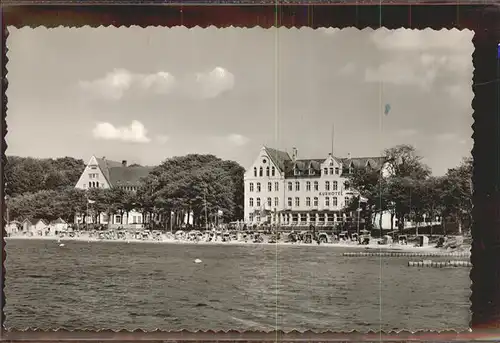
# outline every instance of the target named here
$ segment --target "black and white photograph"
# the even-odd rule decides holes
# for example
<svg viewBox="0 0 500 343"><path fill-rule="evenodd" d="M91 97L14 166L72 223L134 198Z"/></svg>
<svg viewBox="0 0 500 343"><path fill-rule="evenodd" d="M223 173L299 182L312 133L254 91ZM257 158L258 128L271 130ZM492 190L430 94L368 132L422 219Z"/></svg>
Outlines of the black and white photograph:
<svg viewBox="0 0 500 343"><path fill-rule="evenodd" d="M301 28L131 27L9 28L7 43L8 97L5 178L5 329L128 330L196 331L203 330L314 331L467 330L470 320L472 189L472 30L446 30Z"/></svg>

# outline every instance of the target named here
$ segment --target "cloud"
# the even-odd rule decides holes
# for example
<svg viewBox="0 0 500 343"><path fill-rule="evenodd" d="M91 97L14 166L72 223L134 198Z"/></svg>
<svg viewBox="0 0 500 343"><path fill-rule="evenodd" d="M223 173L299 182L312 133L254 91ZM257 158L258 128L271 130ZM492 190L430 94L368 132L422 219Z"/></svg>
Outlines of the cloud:
<svg viewBox="0 0 500 343"><path fill-rule="evenodd" d="M233 144L238 146L242 146L248 143L249 141L250 140L246 137L242 135L233 133L227 136L227 140Z"/></svg>
<svg viewBox="0 0 500 343"><path fill-rule="evenodd" d="M156 141L160 144L165 144L169 139L170 138L166 135L157 135L155 138Z"/></svg>
<svg viewBox="0 0 500 343"><path fill-rule="evenodd" d="M397 131L396 130L396 135L402 137L408 137L416 135L418 132L417 130L413 129L401 129Z"/></svg>
<svg viewBox="0 0 500 343"><path fill-rule="evenodd" d="M103 122L97 123L95 127L92 131L94 138L98 139L107 140L116 140L128 142L141 143L147 143L151 141L151 139L147 137L147 130L141 122L134 120L129 126L115 127L112 123Z"/></svg>
<svg viewBox="0 0 500 343"><path fill-rule="evenodd" d="M388 50L423 51L431 49L443 49L447 51L463 51L472 53L473 49L472 39L473 35L473 31L467 30L442 30L438 31L429 29L423 30L402 29L392 30L381 28L373 31L370 37L376 47L382 50Z"/></svg>
<svg viewBox="0 0 500 343"><path fill-rule="evenodd" d="M133 73L125 69L114 69L103 77L92 81L80 81L79 85L82 90L94 96L110 100L118 100L122 98L126 92L134 88L138 88L146 92L150 91L159 94L166 94L172 91L175 84L175 77L166 72L159 72L151 74L147 74Z"/></svg>
<svg viewBox="0 0 500 343"><path fill-rule="evenodd" d="M407 62L408 60L401 59L399 60L395 60L381 64L379 67L366 69L365 74L365 82L381 82L399 85L416 85L426 89L433 83L437 75L437 70L429 68L425 69L419 68Z"/></svg>
<svg viewBox="0 0 500 343"><path fill-rule="evenodd" d="M214 98L234 88L235 82L235 78L233 74L227 70L221 67L216 67L209 72L198 73L195 75L194 86L195 95L203 99L207 99Z"/></svg>
<svg viewBox="0 0 500 343"><path fill-rule="evenodd" d="M444 132L446 133L442 133L438 134L435 136L436 140L443 142L448 141L450 141L456 138L458 134L450 132Z"/></svg>
<svg viewBox="0 0 500 343"><path fill-rule="evenodd" d="M365 82L383 82L396 85L412 85L427 89L436 83L438 79L445 82L462 83L471 78L473 68L471 54L473 52L472 31L444 30L439 31L431 30L415 30L401 29L395 30L379 29L372 32L371 40L378 49L387 53L383 63L375 67L370 67L365 70Z"/></svg>

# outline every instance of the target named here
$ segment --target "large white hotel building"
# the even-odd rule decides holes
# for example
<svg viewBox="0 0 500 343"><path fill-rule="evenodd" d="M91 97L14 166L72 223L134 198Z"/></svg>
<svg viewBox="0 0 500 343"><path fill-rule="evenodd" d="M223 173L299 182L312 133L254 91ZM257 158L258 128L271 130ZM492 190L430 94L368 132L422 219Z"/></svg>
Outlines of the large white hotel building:
<svg viewBox="0 0 500 343"><path fill-rule="evenodd" d="M349 188L347 175L355 168L363 167L381 170L383 174L387 174L390 166L384 162L382 157L344 158L333 157L330 153L326 158L318 159L297 159L297 149L293 148L292 157L286 152L266 147L263 147L253 165L246 171L244 176L245 192L244 219L246 223L251 225L272 224L283 226L295 225L306 226L312 224L319 226L327 225L332 226L346 218L349 215L342 210L351 197L360 195L353 189Z"/></svg>

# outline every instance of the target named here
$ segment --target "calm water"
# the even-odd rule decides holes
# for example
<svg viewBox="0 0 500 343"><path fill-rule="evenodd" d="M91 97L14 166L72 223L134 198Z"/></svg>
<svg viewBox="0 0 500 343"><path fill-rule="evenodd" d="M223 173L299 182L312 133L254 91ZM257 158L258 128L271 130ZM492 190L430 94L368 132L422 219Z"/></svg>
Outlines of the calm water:
<svg viewBox="0 0 500 343"><path fill-rule="evenodd" d="M232 329L330 330L407 329L463 329L468 326L470 285L469 268L441 269L407 267L408 258L348 258L340 256L346 250L317 246L227 246L66 242L65 248L49 241L8 240L7 244L6 275L6 328L36 327L47 329L63 328L70 329L161 329L165 330ZM195 258L203 259L203 264L192 263Z"/></svg>

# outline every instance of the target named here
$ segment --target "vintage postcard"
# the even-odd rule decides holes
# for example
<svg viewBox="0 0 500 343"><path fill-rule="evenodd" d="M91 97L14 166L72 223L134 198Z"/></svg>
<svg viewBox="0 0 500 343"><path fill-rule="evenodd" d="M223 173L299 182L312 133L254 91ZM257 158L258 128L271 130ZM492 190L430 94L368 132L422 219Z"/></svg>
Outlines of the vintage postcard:
<svg viewBox="0 0 500 343"><path fill-rule="evenodd" d="M8 49L6 204L6 329L129 330L256 330L311 331L467 330L469 323L472 168L472 31L444 30L270 29L157 27L47 29L9 28Z"/></svg>

